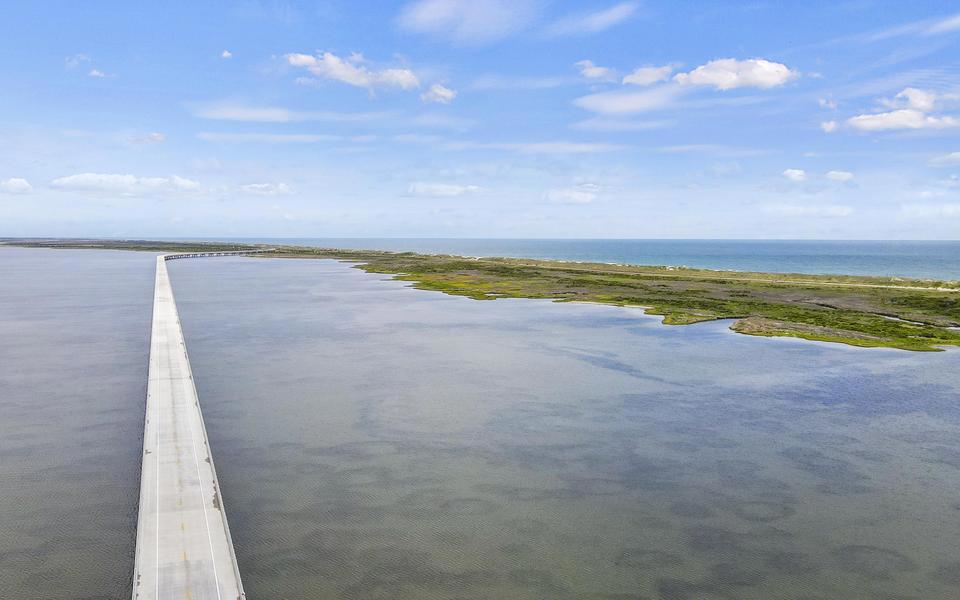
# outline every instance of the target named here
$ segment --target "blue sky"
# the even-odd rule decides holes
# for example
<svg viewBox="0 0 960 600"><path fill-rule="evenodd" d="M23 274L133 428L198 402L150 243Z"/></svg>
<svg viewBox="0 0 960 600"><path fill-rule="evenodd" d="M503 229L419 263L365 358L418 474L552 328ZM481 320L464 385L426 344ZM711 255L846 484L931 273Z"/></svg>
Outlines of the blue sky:
<svg viewBox="0 0 960 600"><path fill-rule="evenodd" d="M727 2L487 0L260 2L5 2L0 9L0 236L345 236L960 239L960 5L945 2Z"/></svg>

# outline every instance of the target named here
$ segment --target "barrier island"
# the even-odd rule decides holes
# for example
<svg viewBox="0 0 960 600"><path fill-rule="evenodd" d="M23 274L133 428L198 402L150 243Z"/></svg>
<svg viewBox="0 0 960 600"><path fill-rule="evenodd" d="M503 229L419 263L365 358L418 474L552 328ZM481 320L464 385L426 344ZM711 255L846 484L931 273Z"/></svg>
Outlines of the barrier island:
<svg viewBox="0 0 960 600"><path fill-rule="evenodd" d="M731 330L754 336L783 336L868 347L885 347L916 351L940 351L945 346L960 346L960 282L903 278L720 271L671 266L646 266L495 257L475 257L296 246L130 240L42 240L6 239L0 244L55 248L89 248L168 252L271 250L256 256L304 259L332 259L351 263L354 267L411 283L416 288L488 301L503 298L547 299L559 302L577 301L636 307L652 315L661 315L663 324L684 325L718 319L732 319Z"/></svg>

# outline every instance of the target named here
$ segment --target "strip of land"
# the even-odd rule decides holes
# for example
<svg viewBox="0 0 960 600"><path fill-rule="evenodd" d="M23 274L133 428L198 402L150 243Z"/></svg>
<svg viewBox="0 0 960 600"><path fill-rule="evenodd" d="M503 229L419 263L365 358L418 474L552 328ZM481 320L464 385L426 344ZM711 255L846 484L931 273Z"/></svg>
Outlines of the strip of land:
<svg viewBox="0 0 960 600"><path fill-rule="evenodd" d="M539 298L563 302L582 301L642 308L649 314L662 315L664 324L679 325L719 319L734 319L730 329L747 335L794 337L866 347L887 347L918 351L937 351L946 346L960 346L960 282L906 278L736 272L663 266L640 266L489 257L480 258L280 245L262 256L289 258L324 258L350 262L368 272L388 274L417 288L484 300L503 298ZM193 252L263 250L265 246L242 244L116 240L2 240L5 244L38 247L119 249L164 252Z"/></svg>

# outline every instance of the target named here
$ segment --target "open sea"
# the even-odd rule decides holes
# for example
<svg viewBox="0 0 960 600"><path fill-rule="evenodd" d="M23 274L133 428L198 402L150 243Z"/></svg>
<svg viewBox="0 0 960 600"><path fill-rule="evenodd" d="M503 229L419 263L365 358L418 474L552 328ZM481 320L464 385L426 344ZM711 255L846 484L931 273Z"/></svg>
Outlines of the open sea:
<svg viewBox="0 0 960 600"><path fill-rule="evenodd" d="M724 321L669 327L633 308L516 299L482 302L422 290L333 261L226 257L177 261L168 265L245 587L250 598L357 600L637 600L957 600L960 581L960 351L917 353L734 334ZM0 248L0 444L0 598L59 600L130 598L154 269L152 253Z"/></svg>
<svg viewBox="0 0 960 600"><path fill-rule="evenodd" d="M410 238L217 238L226 241L451 254L469 256L521 257L589 262L683 266L711 269L766 272L865 275L909 277L960 281L960 241L814 241L792 240L682 240L610 239L474 239Z"/></svg>

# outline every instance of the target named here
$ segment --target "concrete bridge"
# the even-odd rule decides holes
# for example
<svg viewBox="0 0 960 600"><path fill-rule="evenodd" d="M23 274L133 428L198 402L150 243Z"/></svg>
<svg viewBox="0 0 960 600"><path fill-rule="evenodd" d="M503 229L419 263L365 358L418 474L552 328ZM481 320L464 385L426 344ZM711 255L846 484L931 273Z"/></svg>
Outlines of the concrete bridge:
<svg viewBox="0 0 960 600"><path fill-rule="evenodd" d="M132 596L134 600L245 600L244 593L218 482L166 265L167 260L212 256L241 255L268 252L272 250L170 254L157 257L155 291L149 364L135 565Z"/></svg>

